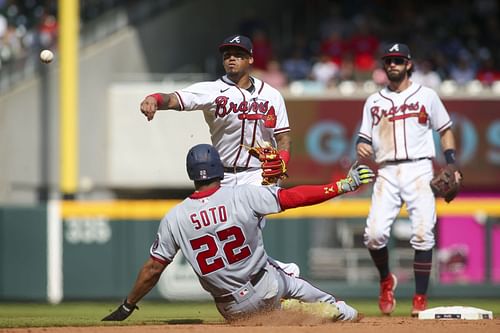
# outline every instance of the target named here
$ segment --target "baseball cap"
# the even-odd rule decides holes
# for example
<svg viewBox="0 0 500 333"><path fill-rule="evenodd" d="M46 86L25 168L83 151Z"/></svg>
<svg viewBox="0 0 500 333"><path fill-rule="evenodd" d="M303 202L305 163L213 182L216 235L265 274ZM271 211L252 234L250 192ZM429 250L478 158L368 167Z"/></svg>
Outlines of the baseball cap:
<svg viewBox="0 0 500 333"><path fill-rule="evenodd" d="M409 48L406 44L398 43L392 43L387 46L383 51L382 58L391 57L403 57L411 60L411 56Z"/></svg>
<svg viewBox="0 0 500 333"><path fill-rule="evenodd" d="M232 46L241 48L251 55L253 54L253 46L251 41L248 37L241 35L233 35L224 39L224 41L219 46L219 51L222 52L227 47L228 47Z"/></svg>

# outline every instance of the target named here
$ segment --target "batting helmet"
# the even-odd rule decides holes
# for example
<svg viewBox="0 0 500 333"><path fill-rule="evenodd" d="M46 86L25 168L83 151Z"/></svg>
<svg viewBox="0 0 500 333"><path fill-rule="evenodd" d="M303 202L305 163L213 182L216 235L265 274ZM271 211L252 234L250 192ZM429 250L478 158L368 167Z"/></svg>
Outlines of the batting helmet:
<svg viewBox="0 0 500 333"><path fill-rule="evenodd" d="M187 155L186 164L187 171L190 179L194 181L202 181L217 178L223 179L224 175L224 169L217 150L212 146L208 144L198 144L190 149Z"/></svg>

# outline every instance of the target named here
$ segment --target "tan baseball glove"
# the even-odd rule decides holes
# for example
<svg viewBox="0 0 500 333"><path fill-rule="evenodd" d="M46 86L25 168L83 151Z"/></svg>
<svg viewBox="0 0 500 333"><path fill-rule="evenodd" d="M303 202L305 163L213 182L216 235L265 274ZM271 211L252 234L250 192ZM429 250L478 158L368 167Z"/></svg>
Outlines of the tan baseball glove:
<svg viewBox="0 0 500 333"><path fill-rule="evenodd" d="M287 168L285 163L280 156L278 151L274 147L270 146L263 147L259 146L257 147L253 147L249 149L249 153L253 156L259 159L261 163L262 173L262 179L263 177L262 185L266 185L275 184L280 180L288 178L287 172Z"/></svg>
<svg viewBox="0 0 500 333"><path fill-rule="evenodd" d="M436 197L442 197L448 203L452 201L460 191L463 175L454 164L449 164L438 172L431 181L430 185L433 192ZM458 182L454 173L457 172L460 174L460 179Z"/></svg>

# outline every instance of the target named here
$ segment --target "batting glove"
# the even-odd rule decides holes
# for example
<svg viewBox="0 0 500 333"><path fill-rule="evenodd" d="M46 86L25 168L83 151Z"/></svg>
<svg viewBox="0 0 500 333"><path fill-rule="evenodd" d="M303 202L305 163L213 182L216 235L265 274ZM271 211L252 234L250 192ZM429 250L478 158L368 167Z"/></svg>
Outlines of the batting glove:
<svg viewBox="0 0 500 333"><path fill-rule="evenodd" d="M361 185L366 184L373 182L375 175L373 171L369 167L365 165L358 165L357 160L351 167L348 173L346 178L340 180L336 182L338 189L339 193L343 193L350 192L357 190Z"/></svg>
<svg viewBox="0 0 500 333"><path fill-rule="evenodd" d="M126 297L125 299L121 305L113 312L107 316L102 319L102 321L122 321L129 317L135 309L140 309L134 304L132 304L128 303Z"/></svg>

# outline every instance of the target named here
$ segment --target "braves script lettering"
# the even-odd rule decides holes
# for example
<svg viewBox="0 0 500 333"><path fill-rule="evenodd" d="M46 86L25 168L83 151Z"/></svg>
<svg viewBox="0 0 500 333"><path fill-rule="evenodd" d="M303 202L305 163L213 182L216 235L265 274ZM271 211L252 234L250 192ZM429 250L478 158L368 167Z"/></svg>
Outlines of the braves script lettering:
<svg viewBox="0 0 500 333"><path fill-rule="evenodd" d="M258 112L264 114L268 113L269 107L269 101L261 102L251 101L253 102L243 101L239 103L230 102L228 96L220 96L215 99L216 108L215 113L215 117L222 118L226 116L231 113L239 113Z"/></svg>
<svg viewBox="0 0 500 333"><path fill-rule="evenodd" d="M419 102L415 102L417 103L403 104L399 106L394 106L388 109L384 109L378 106L373 106L370 110L373 122L373 126L377 126L383 117L387 117L388 121L393 121L407 118L412 117L418 117L420 112L426 113L425 107L420 108ZM408 111L411 113L404 113Z"/></svg>

